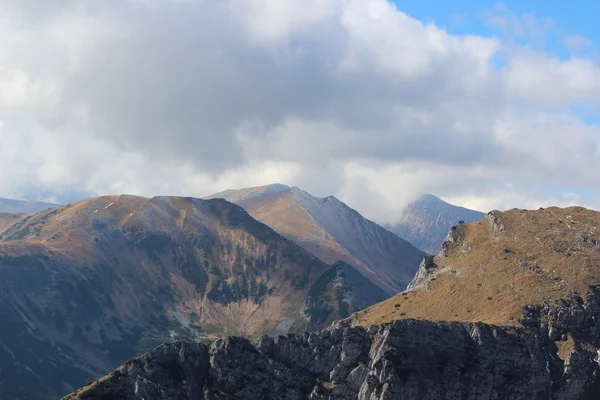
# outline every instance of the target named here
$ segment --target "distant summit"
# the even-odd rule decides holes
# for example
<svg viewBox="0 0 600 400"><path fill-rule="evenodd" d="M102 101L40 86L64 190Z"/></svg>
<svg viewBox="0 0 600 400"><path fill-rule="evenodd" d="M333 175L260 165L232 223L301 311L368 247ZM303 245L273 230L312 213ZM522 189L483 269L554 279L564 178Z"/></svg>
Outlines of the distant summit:
<svg viewBox="0 0 600 400"><path fill-rule="evenodd" d="M388 224L386 227L418 248L430 254L437 254L444 239L449 229L460 221L469 222L474 222L484 217L485 213L450 204L431 194L422 194L417 200L410 204L403 210L400 221L395 224Z"/></svg>
<svg viewBox="0 0 600 400"><path fill-rule="evenodd" d="M236 190L237 189L228 189L222 192L217 193L210 196L205 197L205 199L223 198L231 202L236 203L242 201L251 199L255 197L272 193L276 193L285 191L290 189L290 187L286 185L277 183L273 184L249 188Z"/></svg>
<svg viewBox="0 0 600 400"><path fill-rule="evenodd" d="M29 201L0 198L0 213L34 213L40 211L58 206L57 204L49 203L45 202Z"/></svg>

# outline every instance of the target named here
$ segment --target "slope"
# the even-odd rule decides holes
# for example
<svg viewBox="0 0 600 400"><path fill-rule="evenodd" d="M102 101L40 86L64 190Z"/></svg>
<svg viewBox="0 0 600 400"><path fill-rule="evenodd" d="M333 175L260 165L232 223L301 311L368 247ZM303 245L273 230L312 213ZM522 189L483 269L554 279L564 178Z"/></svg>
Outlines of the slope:
<svg viewBox="0 0 600 400"><path fill-rule="evenodd" d="M457 225L451 229L438 256L423 262L409 290L353 316L357 322L365 325L406 318L419 318L448 321L468 321L516 325L526 314L524 306L554 304L575 296L585 301L595 294L597 286L600 282L600 234L597 230L600 213L579 207L561 208L553 207L534 211L512 210L504 212L494 211L489 213L486 218L475 223Z"/></svg>
<svg viewBox="0 0 600 400"><path fill-rule="evenodd" d="M330 263L341 260L355 266L362 274L388 293L392 294L404 289L413 277L424 254L404 240L373 222L367 219L335 197L317 198L297 188L289 188L279 184L275 185L226 192L227 199L235 201L249 212L256 219L266 224L285 237L295 242L324 261Z"/></svg>
<svg viewBox="0 0 600 400"><path fill-rule="evenodd" d="M385 227L408 241L416 247L430 254L437 254L446 234L451 227L460 221L469 222L474 222L484 217L484 213L453 205L446 202L430 194L424 194L415 201L407 206L402 212L400 221L394 224L389 224Z"/></svg>
<svg viewBox="0 0 600 400"><path fill-rule="evenodd" d="M349 300L363 295L353 292L368 284L343 278L340 282L345 298L306 296L332 268L250 216L240 207L219 199L207 201L192 198L160 197L149 199L131 196L105 196L21 217L0 234L0 382L2 397L25 399L55 398L88 380L102 375L121 362L161 342L179 338L211 340L218 336L230 334L250 336L318 328L359 309ZM327 309L327 318L314 318L320 310L306 306L315 301Z"/></svg>

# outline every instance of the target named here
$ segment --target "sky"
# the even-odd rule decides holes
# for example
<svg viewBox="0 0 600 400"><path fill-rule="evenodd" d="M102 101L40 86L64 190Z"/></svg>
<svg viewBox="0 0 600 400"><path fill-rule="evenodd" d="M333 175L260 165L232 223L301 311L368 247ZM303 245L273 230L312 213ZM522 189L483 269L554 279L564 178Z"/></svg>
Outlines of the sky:
<svg viewBox="0 0 600 400"><path fill-rule="evenodd" d="M91 195L116 194L204 196L219 191L279 182L303 188L317 196L335 195L377 222L394 222L406 203L427 191L453 203L481 210L577 205L600 209L600 69L598 24L593 19L600 9L594 2L487 1L289 0L124 0L100 2L89 0L3 0L0 4L0 197L68 203Z"/></svg>

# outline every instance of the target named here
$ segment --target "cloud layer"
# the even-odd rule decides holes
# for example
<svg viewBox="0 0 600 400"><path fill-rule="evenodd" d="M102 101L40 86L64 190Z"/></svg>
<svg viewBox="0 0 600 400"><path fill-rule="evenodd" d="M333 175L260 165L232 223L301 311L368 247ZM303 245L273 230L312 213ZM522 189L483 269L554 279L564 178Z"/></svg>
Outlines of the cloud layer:
<svg viewBox="0 0 600 400"><path fill-rule="evenodd" d="M21 0L6 0L0 6L0 186L1 196L68 201L84 196L109 193L166 194L200 196L228 188L281 182L302 187L318 195L336 194L367 215L381 221L394 219L404 203L426 190L462 204L483 209L579 203L600 208L596 190L600 185L600 128L580 115L596 115L600 102L600 66L596 59L576 54L560 58L538 46L518 45L507 36L452 35L438 26L411 18L386 0L226 0L123 0L118 2ZM500 7L485 14L489 24L538 37L553 25L544 20L540 26L531 16L519 17ZM564 41L574 48L595 46L587 39L565 34Z"/></svg>

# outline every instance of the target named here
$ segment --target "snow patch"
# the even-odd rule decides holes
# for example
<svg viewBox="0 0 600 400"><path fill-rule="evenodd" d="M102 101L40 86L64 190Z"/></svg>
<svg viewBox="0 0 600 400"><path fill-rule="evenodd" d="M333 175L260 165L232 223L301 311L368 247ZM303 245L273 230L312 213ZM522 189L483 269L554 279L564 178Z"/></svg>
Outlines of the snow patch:
<svg viewBox="0 0 600 400"><path fill-rule="evenodd" d="M114 205L114 202L111 202L110 204L104 207L104 209L107 209L113 205Z"/></svg>

